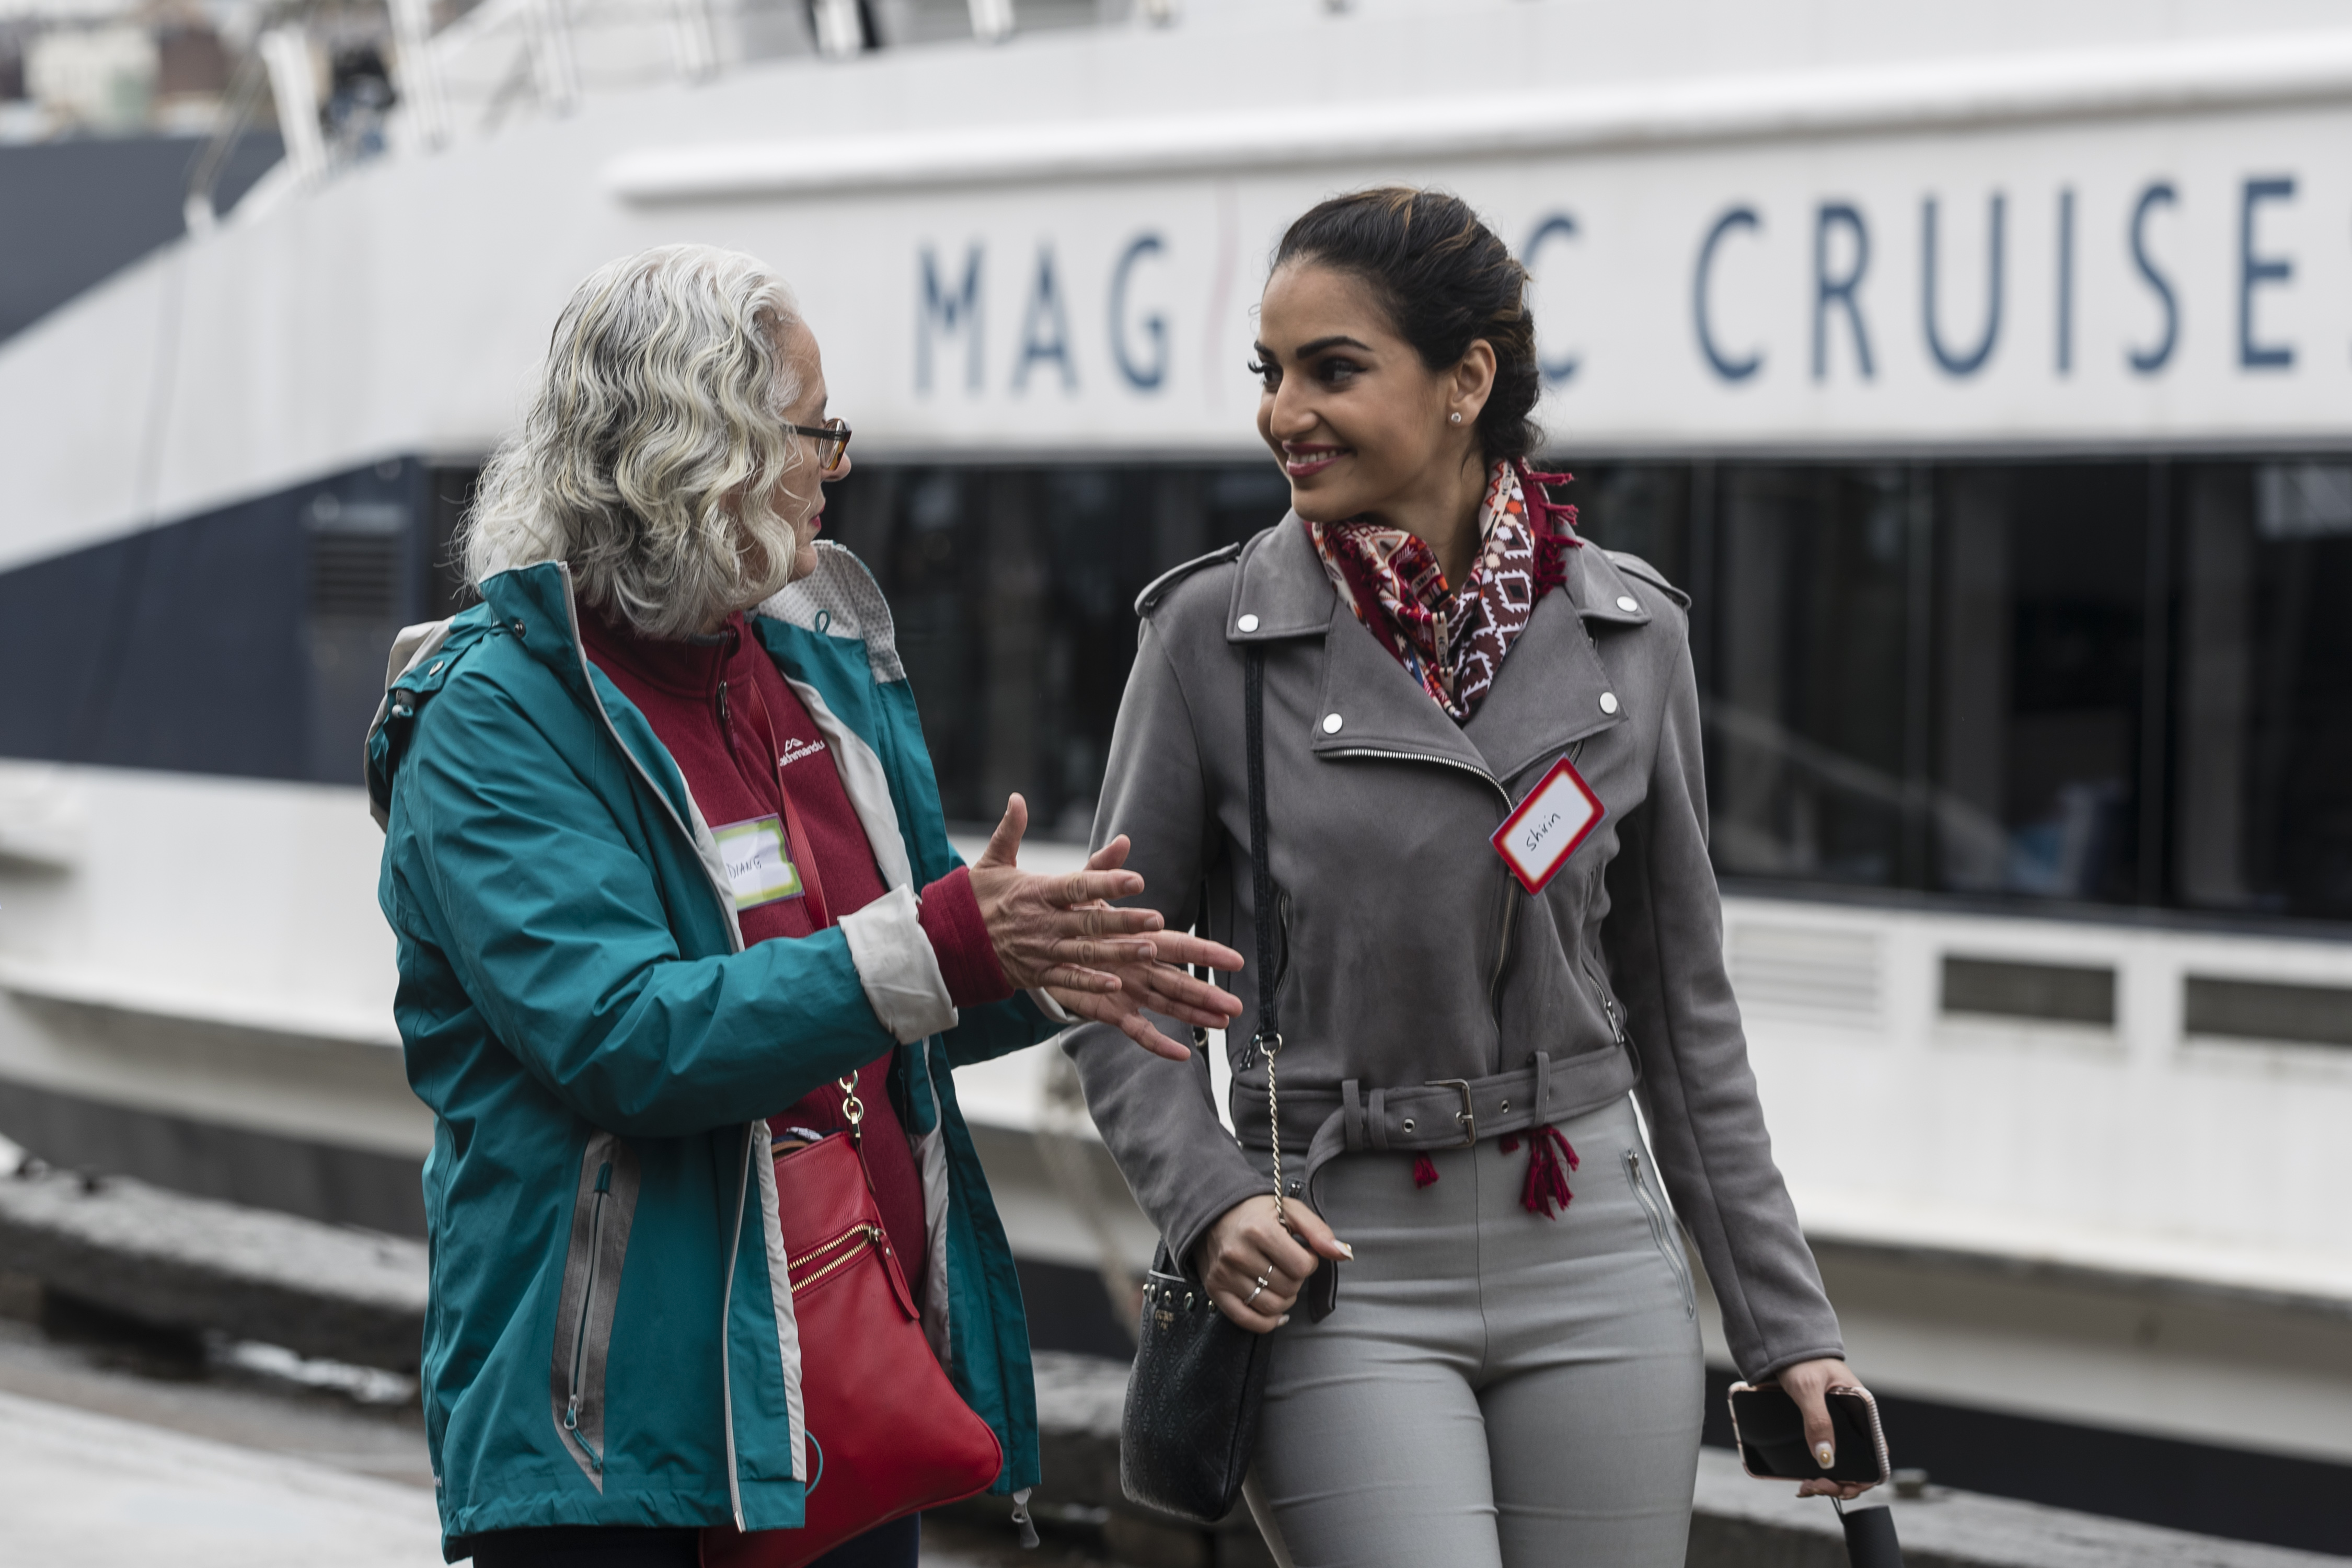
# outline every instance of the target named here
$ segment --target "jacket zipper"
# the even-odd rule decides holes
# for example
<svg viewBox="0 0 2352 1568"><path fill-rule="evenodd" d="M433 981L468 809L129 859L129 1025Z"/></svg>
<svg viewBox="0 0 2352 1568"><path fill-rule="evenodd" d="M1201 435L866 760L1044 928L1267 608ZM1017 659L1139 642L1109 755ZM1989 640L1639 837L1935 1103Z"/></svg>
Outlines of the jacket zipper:
<svg viewBox="0 0 2352 1568"><path fill-rule="evenodd" d="M1637 1150L1627 1150L1622 1157L1628 1181L1648 1220L1654 1240L1675 1278L1685 1304L1686 1319L1695 1315L1695 1298L1692 1285L1685 1270L1685 1263L1664 1212L1644 1184L1641 1170L1641 1152Z"/></svg>
<svg viewBox="0 0 2352 1568"><path fill-rule="evenodd" d="M1516 880L1507 868L1503 868L1501 885L1504 903L1496 962L1489 982L1489 1005L1500 1033L1501 990L1510 956L1517 910L1521 902ZM1570 743L1567 755L1572 766L1580 758L1585 742L1580 738ZM1507 788L1486 774L1501 792L1507 814L1512 805ZM1612 1032L1622 1046L1624 1037L1611 1013Z"/></svg>
<svg viewBox="0 0 2352 1568"><path fill-rule="evenodd" d="M1501 869L1501 889L1503 907L1496 960L1489 985L1490 1010L1495 1016L1500 1032L1501 989L1508 963L1519 900L1517 882L1507 866Z"/></svg>
<svg viewBox="0 0 2352 1568"><path fill-rule="evenodd" d="M601 1259L605 1205L610 1193L612 1165L608 1160L599 1166L590 1225L588 1268L583 1288L571 1361L570 1384L563 1425L600 1470L603 1458L579 1436L578 1422L583 1395L582 1384L591 1312Z"/></svg>
<svg viewBox="0 0 2352 1568"><path fill-rule="evenodd" d="M732 952L743 952L740 925L734 918L731 889L712 874L690 829L621 735L595 691L591 666L580 633L570 565L558 563L566 590L565 607L572 651L578 661L584 688L607 733L691 849L697 863L701 865L733 942ZM722 1430L727 1459L730 1510L738 1531L746 1529L740 1488L740 1461L733 1426L730 1359L726 1352L733 1283L742 1226L751 1191L751 1152L761 1122L747 1123L736 1194L737 1203L729 1247L719 1316L721 1352L719 1359L722 1401Z"/></svg>
<svg viewBox="0 0 2352 1568"><path fill-rule="evenodd" d="M1603 1009L1613 1040L1619 1047L1630 1048L1630 1040L1605 981L1593 969L1587 959L1580 964L1588 980L1592 984L1596 996Z"/></svg>

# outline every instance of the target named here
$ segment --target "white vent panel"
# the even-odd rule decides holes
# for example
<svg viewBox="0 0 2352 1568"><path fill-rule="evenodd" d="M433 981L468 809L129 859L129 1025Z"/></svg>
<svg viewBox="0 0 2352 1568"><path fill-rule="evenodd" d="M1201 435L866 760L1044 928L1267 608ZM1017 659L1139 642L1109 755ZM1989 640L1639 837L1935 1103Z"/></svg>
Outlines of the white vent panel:
<svg viewBox="0 0 2352 1568"><path fill-rule="evenodd" d="M1760 1016L1794 1017L1858 1026L1877 1024L1882 1015L1882 962L1880 939L1871 932L1742 921L1729 929L1727 957L1730 977L1743 1012Z"/></svg>

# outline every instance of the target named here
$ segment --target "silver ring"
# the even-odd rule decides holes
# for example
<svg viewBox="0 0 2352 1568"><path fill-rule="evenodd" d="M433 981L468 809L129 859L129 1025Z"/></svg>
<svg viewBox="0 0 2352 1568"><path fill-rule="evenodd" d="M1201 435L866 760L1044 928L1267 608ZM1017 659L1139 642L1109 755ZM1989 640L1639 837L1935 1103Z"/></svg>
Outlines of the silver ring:
<svg viewBox="0 0 2352 1568"><path fill-rule="evenodd" d="M1244 1299L1244 1305L1247 1307L1253 1304L1257 1297L1267 1286L1267 1280L1261 1276L1256 1281L1251 1294Z"/></svg>

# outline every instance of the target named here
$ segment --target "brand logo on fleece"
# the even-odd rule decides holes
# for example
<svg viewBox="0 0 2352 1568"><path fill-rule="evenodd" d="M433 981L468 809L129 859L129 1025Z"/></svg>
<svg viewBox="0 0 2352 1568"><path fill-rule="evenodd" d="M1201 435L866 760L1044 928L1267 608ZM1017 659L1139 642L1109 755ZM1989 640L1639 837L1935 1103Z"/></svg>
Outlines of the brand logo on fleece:
<svg viewBox="0 0 2352 1568"><path fill-rule="evenodd" d="M823 753L825 748L822 743L795 738L787 742L778 762L779 767L787 767L808 757Z"/></svg>

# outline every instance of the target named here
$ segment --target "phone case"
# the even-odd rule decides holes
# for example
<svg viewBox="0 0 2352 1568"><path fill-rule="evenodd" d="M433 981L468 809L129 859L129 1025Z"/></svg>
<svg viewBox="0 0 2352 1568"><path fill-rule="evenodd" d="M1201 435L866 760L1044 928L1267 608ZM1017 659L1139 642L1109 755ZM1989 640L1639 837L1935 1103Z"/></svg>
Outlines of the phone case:
<svg viewBox="0 0 2352 1568"><path fill-rule="evenodd" d="M1836 1385L1826 1392L1838 1454L1833 1467L1824 1472L1805 1444L1801 1415L1792 1399L1777 1386L1759 1387L1743 1382L1733 1384L1728 1400L1736 1441L1746 1474L1758 1479L1801 1480L1822 1479L1868 1485L1885 1484L1891 1474L1889 1453L1875 1402L1866 1390L1850 1385Z"/></svg>

